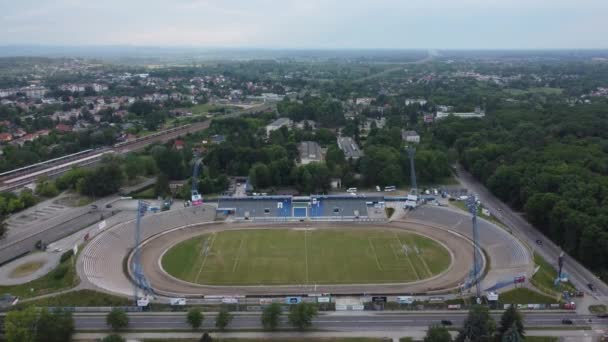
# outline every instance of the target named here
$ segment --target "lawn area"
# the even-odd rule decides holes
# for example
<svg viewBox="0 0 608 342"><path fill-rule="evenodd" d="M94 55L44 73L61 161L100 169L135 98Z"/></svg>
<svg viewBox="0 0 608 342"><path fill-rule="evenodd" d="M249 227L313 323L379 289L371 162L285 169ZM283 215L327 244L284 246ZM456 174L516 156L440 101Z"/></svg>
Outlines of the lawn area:
<svg viewBox="0 0 608 342"><path fill-rule="evenodd" d="M55 296L31 301L23 303L24 306L34 305L37 306L73 306L77 307L88 306L120 306L133 305L132 300L125 298L90 290L80 290L62 294Z"/></svg>
<svg viewBox="0 0 608 342"><path fill-rule="evenodd" d="M155 188L156 187L153 186L146 188L137 192L130 194L134 199L154 199L156 198L155 193Z"/></svg>
<svg viewBox="0 0 608 342"><path fill-rule="evenodd" d="M18 278L26 276L31 274L35 272L42 267L45 263L41 261L34 261L22 264L17 267L9 274L9 278Z"/></svg>
<svg viewBox="0 0 608 342"><path fill-rule="evenodd" d="M34 297L50 293L56 292L60 290L71 288L77 285L79 281L73 263L74 258L73 256L62 263L46 275L30 282L24 284L9 286L0 286L0 294L8 293L12 295L20 297L21 299Z"/></svg>
<svg viewBox="0 0 608 342"><path fill-rule="evenodd" d="M478 208L478 217L485 219L491 222L500 226L505 226L498 219L491 215L489 216L483 214L482 211L482 207ZM449 204L453 205L455 207L467 212L469 212L469 210L466 206L466 201L463 201L455 200L453 201L449 201Z"/></svg>
<svg viewBox="0 0 608 342"><path fill-rule="evenodd" d="M381 342L385 340L378 338L296 338L278 339L274 338L264 339L258 339L226 338L215 338L214 336L213 341L222 342L262 342L275 341L298 342ZM144 342L194 342L199 340L187 339L145 339ZM411 340L403 340L406 341L413 341Z"/></svg>
<svg viewBox="0 0 608 342"><path fill-rule="evenodd" d="M192 112L193 115L197 115L206 114L210 112L213 113L223 113L224 110L226 114L235 111L240 109L234 106L224 105L216 105L207 103L203 104L196 105L188 109Z"/></svg>
<svg viewBox="0 0 608 342"><path fill-rule="evenodd" d="M511 88L503 90L510 95L516 96L520 96L529 94L552 95L558 95L562 93L563 89L559 88L545 87L533 87L526 90Z"/></svg>
<svg viewBox="0 0 608 342"><path fill-rule="evenodd" d="M548 336L526 336L525 341L528 342L555 342L559 341L559 338L558 337Z"/></svg>
<svg viewBox="0 0 608 342"><path fill-rule="evenodd" d="M588 307L589 311L593 314L600 314L607 313L608 311L608 309L606 305L600 304L598 305L591 305Z"/></svg>
<svg viewBox="0 0 608 342"><path fill-rule="evenodd" d="M191 282L217 285L240 284L319 284L407 282L430 277L447 269L450 263L449 252L436 242L420 235L393 230L337 229L307 230L294 229L274 230L260 229L256 230L236 230L207 234L182 242L168 251L162 259L162 265L167 272L178 278Z"/></svg>
<svg viewBox="0 0 608 342"><path fill-rule="evenodd" d="M531 283L537 288L542 291L546 293L557 294L562 292L566 290L571 291L575 290L574 286L569 283L559 283L557 287L554 286L554 281L557 277L557 272L554 267L538 254L534 252L534 261L537 266L541 267L531 279Z"/></svg>
<svg viewBox="0 0 608 342"><path fill-rule="evenodd" d="M531 290L526 288L518 288L500 294L499 301L504 304L554 304L558 303L556 298L547 296Z"/></svg>

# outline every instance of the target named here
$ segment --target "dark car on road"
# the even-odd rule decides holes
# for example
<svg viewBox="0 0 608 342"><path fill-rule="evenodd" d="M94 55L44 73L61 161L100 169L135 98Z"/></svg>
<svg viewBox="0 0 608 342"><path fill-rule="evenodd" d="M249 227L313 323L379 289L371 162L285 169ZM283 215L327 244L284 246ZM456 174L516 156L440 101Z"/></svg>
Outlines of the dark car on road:
<svg viewBox="0 0 608 342"><path fill-rule="evenodd" d="M451 326L453 324L451 320L442 320L441 323L442 325L447 326Z"/></svg>
<svg viewBox="0 0 608 342"><path fill-rule="evenodd" d="M572 325L573 323L573 321L569 319L563 319L562 322L562 324L568 325Z"/></svg>
<svg viewBox="0 0 608 342"><path fill-rule="evenodd" d="M592 283L588 283L587 285L589 289L589 290L594 291L595 291L594 285Z"/></svg>
<svg viewBox="0 0 608 342"><path fill-rule="evenodd" d="M598 314L597 317L598 318L608 318L608 313L600 313L602 314Z"/></svg>

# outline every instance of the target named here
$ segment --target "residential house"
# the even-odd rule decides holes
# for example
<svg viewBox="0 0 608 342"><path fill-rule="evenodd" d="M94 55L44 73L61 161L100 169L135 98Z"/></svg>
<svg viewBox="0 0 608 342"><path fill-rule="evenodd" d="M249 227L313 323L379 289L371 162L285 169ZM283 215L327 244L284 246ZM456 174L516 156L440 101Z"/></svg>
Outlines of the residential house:
<svg viewBox="0 0 608 342"><path fill-rule="evenodd" d="M55 129L60 133L67 133L72 131L73 130L72 126L61 123L57 125L56 124Z"/></svg>
<svg viewBox="0 0 608 342"><path fill-rule="evenodd" d="M186 143L182 140L175 140L173 147L177 150L182 150L184 148L185 144Z"/></svg>
<svg viewBox="0 0 608 342"><path fill-rule="evenodd" d="M411 143L416 143L416 144L420 142L420 136L416 132L411 130L407 131L406 130L402 130L401 133L402 140Z"/></svg>
<svg viewBox="0 0 608 342"><path fill-rule="evenodd" d="M13 138L12 134L8 133L0 133L0 142L9 142L13 140Z"/></svg>

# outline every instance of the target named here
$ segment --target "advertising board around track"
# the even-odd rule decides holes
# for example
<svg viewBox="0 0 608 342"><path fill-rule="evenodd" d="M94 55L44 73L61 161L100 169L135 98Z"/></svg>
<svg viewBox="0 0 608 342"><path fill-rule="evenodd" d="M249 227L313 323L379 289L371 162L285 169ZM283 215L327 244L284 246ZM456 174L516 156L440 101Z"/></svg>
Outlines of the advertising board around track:
<svg viewBox="0 0 608 342"><path fill-rule="evenodd" d="M302 300L302 298L300 297L286 297L285 299L285 303L288 304L292 305L293 304L299 304Z"/></svg>

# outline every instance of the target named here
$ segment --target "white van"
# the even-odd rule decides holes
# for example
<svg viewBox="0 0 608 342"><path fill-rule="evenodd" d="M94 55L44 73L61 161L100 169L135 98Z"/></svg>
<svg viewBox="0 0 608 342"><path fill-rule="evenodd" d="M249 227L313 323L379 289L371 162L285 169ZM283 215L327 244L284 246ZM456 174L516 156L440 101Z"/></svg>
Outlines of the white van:
<svg viewBox="0 0 608 342"><path fill-rule="evenodd" d="M396 186L386 186L384 189L385 192L391 192L396 191Z"/></svg>
<svg viewBox="0 0 608 342"><path fill-rule="evenodd" d="M348 188L346 191L346 192L351 193L355 193L357 192L357 188Z"/></svg>

